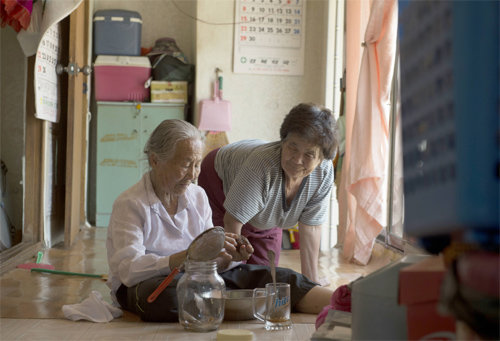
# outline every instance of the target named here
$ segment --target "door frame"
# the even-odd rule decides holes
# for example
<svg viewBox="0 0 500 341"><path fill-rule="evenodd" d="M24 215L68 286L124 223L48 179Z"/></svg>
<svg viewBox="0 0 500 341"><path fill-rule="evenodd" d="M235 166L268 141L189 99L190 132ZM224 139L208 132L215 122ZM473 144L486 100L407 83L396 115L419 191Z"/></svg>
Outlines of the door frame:
<svg viewBox="0 0 500 341"><path fill-rule="evenodd" d="M78 73L68 78L68 112L66 158L66 178L64 243L65 247L71 247L80 229L84 225L86 220L85 216L86 162L86 143L88 98L88 77L82 73ZM85 0L70 15L69 62L73 62L82 67L89 64L88 51L88 21L90 10L90 2ZM83 83L87 84L86 88Z"/></svg>
<svg viewBox="0 0 500 341"><path fill-rule="evenodd" d="M0 253L0 275L12 269L17 265L33 256L44 247L42 242L43 230L43 164L43 121L35 117L34 71L36 56L27 57L26 104L25 117L24 188L23 233L22 242ZM68 248L72 245L80 229L86 222L85 212L86 180L86 140L88 97L84 83L88 82L88 77L79 72L77 75L68 77L68 116L66 158L66 176L64 234L64 247ZM70 15L69 61L78 63L80 67L89 64L89 25L90 1L84 0ZM79 41L84 43L75 44Z"/></svg>

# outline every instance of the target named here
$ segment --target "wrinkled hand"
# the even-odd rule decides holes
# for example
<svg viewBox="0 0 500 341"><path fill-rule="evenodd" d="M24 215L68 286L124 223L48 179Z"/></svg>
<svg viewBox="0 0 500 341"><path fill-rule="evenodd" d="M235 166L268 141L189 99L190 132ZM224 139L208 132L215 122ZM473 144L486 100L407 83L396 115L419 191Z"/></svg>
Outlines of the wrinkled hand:
<svg viewBox="0 0 500 341"><path fill-rule="evenodd" d="M233 259L233 257L227 252L223 250L223 251L220 252L218 256L215 260L216 262L218 271L222 271L226 269L229 265Z"/></svg>
<svg viewBox="0 0 500 341"><path fill-rule="evenodd" d="M234 233L226 232L225 235L225 248L226 252L232 256L232 261L239 261L248 260L252 254L253 254L254 250L252 246L246 237Z"/></svg>

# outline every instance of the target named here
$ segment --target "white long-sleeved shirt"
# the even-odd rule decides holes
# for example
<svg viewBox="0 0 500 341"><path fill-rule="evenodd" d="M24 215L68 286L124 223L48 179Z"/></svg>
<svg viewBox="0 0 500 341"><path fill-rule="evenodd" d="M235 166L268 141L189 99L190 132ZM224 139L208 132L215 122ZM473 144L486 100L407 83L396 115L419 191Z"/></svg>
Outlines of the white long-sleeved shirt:
<svg viewBox="0 0 500 341"><path fill-rule="evenodd" d="M172 218L168 213L154 192L150 178L150 174L146 173L139 182L121 194L114 202L109 225L106 244L109 268L109 278L107 284L111 289L113 299L120 285L132 286L149 278L162 275L168 275L171 271L169 264L169 256L176 253L187 249L192 240L203 231L213 226L211 216L211 211L206 194L201 187L191 184L183 195L179 197L177 213Z"/></svg>

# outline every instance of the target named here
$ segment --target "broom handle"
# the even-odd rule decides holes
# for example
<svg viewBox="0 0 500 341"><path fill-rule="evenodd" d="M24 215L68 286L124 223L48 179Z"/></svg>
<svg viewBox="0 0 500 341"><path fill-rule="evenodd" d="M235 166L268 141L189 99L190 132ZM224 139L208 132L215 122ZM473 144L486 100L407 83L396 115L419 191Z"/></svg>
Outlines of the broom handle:
<svg viewBox="0 0 500 341"><path fill-rule="evenodd" d="M224 77L220 76L218 78L218 88L219 94L218 92L218 96L222 101L223 95L223 78Z"/></svg>
<svg viewBox="0 0 500 341"><path fill-rule="evenodd" d="M218 88L218 80L216 79L213 84L213 98L214 100L218 100L219 96L217 95L219 95Z"/></svg>
<svg viewBox="0 0 500 341"><path fill-rule="evenodd" d="M40 250L37 254L36 264L40 264L42 262L43 256L43 254Z"/></svg>
<svg viewBox="0 0 500 341"><path fill-rule="evenodd" d="M32 267L31 272L40 272L56 274L67 275L73 275L87 277L102 278L103 275L96 274L82 273L70 272L54 270L39 268L33 268Z"/></svg>

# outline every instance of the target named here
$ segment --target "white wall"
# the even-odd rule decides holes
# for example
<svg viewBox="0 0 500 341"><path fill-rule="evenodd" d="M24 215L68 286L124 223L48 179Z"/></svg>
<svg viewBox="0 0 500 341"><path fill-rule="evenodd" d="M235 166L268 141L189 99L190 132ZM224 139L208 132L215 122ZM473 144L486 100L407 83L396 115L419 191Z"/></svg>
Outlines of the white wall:
<svg viewBox="0 0 500 341"><path fill-rule="evenodd" d="M212 25L197 21L196 52L196 65L197 69L196 94L198 101L212 96L212 83L215 78L215 70L218 66L223 70L224 82L224 98L230 101L232 106L232 129L228 134L230 142L248 138L260 138L268 140L275 140L279 138L279 128L284 117L293 106L301 102L315 102L324 105L324 79L325 75L327 6L328 0L308 0L306 10L306 38L305 71L303 76L277 76L242 74L232 73L234 25ZM198 0L197 16L204 21L212 23L229 23L234 22L235 0ZM199 110L198 103L195 108Z"/></svg>

